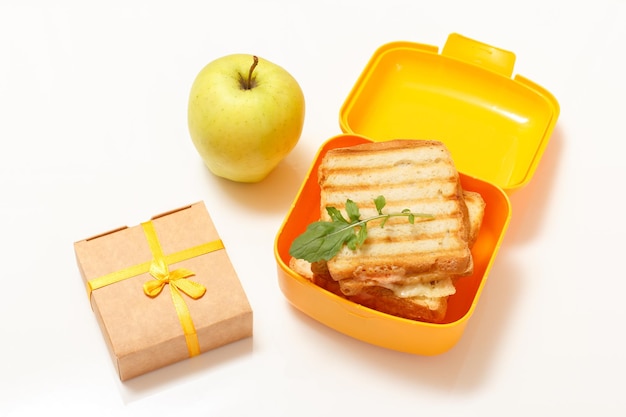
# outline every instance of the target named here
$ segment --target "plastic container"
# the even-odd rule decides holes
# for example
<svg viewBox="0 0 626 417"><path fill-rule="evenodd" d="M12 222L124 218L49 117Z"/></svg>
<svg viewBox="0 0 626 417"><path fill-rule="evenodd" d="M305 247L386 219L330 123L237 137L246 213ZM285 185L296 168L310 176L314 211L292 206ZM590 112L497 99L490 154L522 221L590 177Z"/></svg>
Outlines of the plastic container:
<svg viewBox="0 0 626 417"><path fill-rule="evenodd" d="M322 323L340 332L368 343L403 352L426 355L440 354L452 348L461 337L476 307L511 218L511 206L508 194L527 183L531 179L559 115L559 104L549 92L519 75L511 78L515 57L512 53L451 33L441 54L434 46L397 41L377 49L341 108L340 123L344 133L330 139L321 146L297 195L276 237L275 244L279 286L284 295L293 306ZM441 140L449 147L459 171L464 189L479 192L487 203L483 222L478 239L473 247L474 273L457 281L457 293L450 297L445 322L434 324L400 318L367 308L337 296L315 285L289 268L289 248L294 238L305 230L306 226L319 218L320 192L317 175L319 163L329 149L350 146L369 141L382 141L396 138Z"/></svg>

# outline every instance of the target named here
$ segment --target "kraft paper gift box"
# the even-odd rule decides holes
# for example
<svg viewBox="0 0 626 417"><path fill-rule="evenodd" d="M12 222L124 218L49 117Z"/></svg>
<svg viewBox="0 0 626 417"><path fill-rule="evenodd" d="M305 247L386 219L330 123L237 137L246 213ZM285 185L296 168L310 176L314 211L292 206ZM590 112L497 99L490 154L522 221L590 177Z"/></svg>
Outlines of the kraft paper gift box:
<svg viewBox="0 0 626 417"><path fill-rule="evenodd" d="M215 227L202 201L155 217L134 227L124 227L74 243L77 262L93 309L121 380L126 380L253 335L253 316L250 304Z"/></svg>

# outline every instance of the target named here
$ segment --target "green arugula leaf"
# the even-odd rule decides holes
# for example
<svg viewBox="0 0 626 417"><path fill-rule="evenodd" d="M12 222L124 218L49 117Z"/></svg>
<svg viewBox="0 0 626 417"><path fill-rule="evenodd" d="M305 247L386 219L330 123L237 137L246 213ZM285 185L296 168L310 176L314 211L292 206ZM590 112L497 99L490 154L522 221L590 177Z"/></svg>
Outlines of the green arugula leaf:
<svg viewBox="0 0 626 417"><path fill-rule="evenodd" d="M306 231L297 237L292 243L290 250L290 255L296 258L314 262L331 259L341 248L345 243L350 247L355 247L357 240L353 230L353 226L346 222L338 221L329 222L323 221L317 221L308 225Z"/></svg>
<svg viewBox="0 0 626 417"><path fill-rule="evenodd" d="M349 224L349 222L345 219L340 211L334 207L326 207L326 210L329 215L333 221L335 221L341 223Z"/></svg>
<svg viewBox="0 0 626 417"><path fill-rule="evenodd" d="M292 242L289 253L292 257L305 260L312 263L323 260L327 261L333 258L341 249L345 245L352 250L358 249L365 241L367 237L367 222L381 218L381 228L390 217L406 216L410 224L414 224L416 217L433 218L431 214L413 213L409 209L405 209L398 213L383 214L383 210L387 202L382 195L373 200L378 214L362 220L358 205L348 198L345 207L349 220L344 217L340 210L330 206L325 208L332 221L317 221L308 225L305 231Z"/></svg>
<svg viewBox="0 0 626 417"><path fill-rule="evenodd" d="M345 207L346 212L348 215L351 223L360 221L360 214L358 206L352 200L348 199L346 202Z"/></svg>
<svg viewBox="0 0 626 417"><path fill-rule="evenodd" d="M385 206L386 204L386 200L384 196L381 195L374 199L375 206L377 211L379 215L383 215L382 210Z"/></svg>

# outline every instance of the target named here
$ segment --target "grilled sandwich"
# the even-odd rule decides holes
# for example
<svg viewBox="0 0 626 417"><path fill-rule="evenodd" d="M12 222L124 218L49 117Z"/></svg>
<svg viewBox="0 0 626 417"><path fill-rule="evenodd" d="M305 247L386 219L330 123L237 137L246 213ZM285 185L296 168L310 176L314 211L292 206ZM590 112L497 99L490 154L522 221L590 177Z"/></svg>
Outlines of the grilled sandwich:
<svg viewBox="0 0 626 417"><path fill-rule="evenodd" d="M355 251L345 246L330 260L311 265L299 260L292 260L292 267L323 288L370 308L405 318L434 322L441 322L446 314L448 297L455 293L454 281L473 272L471 245L475 242L484 214L485 204L480 194L462 190L458 173L449 152L443 143L437 141L415 140L395 140L386 142L368 143L351 147L331 150L324 157L319 168L319 181L321 193L320 220L330 220L326 207L331 206L344 211L347 198L356 203L363 218L375 216L377 212L373 200L381 194L386 198L385 212L399 212L408 208L411 212L430 214L430 218L416 217L413 225L403 217L390 217L382 227L377 227L376 220L368 224L368 238Z"/></svg>

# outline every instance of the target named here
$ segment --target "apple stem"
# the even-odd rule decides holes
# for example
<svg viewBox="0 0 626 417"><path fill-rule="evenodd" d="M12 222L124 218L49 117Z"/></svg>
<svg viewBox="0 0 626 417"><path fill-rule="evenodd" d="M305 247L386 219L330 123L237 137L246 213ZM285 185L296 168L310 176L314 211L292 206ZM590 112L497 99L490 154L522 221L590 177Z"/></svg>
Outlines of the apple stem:
<svg viewBox="0 0 626 417"><path fill-rule="evenodd" d="M246 85L246 89L249 90L252 88L252 75L254 70L258 64L258 58L257 56L253 56L253 63L250 68L248 76Z"/></svg>

